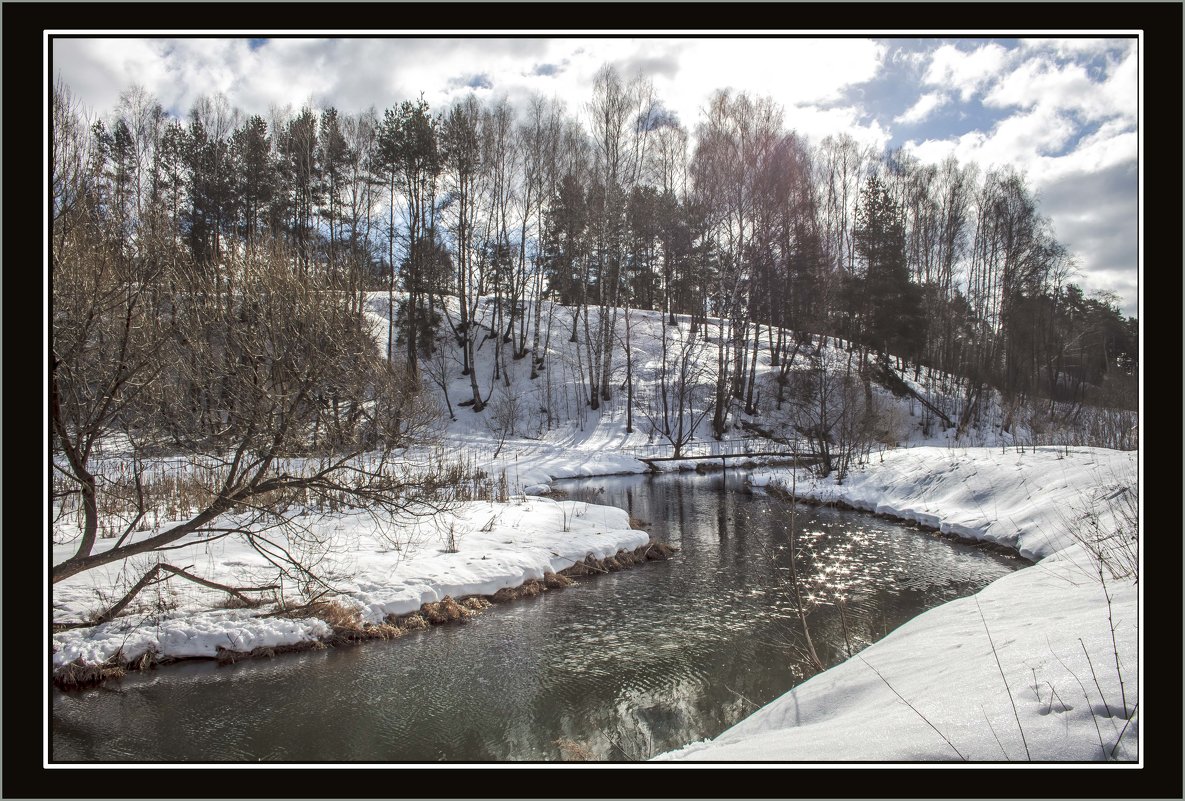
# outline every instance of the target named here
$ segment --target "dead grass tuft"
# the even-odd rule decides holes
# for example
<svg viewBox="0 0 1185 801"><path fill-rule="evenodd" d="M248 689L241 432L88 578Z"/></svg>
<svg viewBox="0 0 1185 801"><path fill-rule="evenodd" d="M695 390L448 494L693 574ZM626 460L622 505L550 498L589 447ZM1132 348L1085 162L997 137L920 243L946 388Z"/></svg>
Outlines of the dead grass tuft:
<svg viewBox="0 0 1185 801"><path fill-rule="evenodd" d="M272 658L279 654L303 652L313 650L323 650L328 647L325 642L318 640L313 640L273 646L261 646L248 651L240 651L226 648L219 646L216 650L216 660L219 665L230 665L247 659L266 658ZM329 644L339 644L349 641L345 639L339 640L335 638Z"/></svg>
<svg viewBox="0 0 1185 801"><path fill-rule="evenodd" d="M397 616L388 616L388 622L405 631L411 631L425 629L429 627L429 623L419 611Z"/></svg>
<svg viewBox="0 0 1185 801"><path fill-rule="evenodd" d="M114 658L108 662L97 665L84 664L81 659L69 663L53 673L53 684L63 691L80 690L99 685L109 679L123 677L126 673L126 668Z"/></svg>
<svg viewBox="0 0 1185 801"><path fill-rule="evenodd" d="M576 577L585 576L593 572L585 565L583 561L580 561L562 570L559 575L566 577Z"/></svg>
<svg viewBox="0 0 1185 801"><path fill-rule="evenodd" d="M386 640L395 638L405 633L405 629L389 622L373 624L362 622L359 610L351 608L337 601L332 600L317 602L302 610L304 614L321 619L332 627L333 633L329 640L329 645L340 645L371 640Z"/></svg>
<svg viewBox="0 0 1185 801"><path fill-rule="evenodd" d="M570 586L576 582L564 575L555 573L546 573L543 578L546 587L550 589L557 589Z"/></svg>
<svg viewBox="0 0 1185 801"><path fill-rule="evenodd" d="M474 612L479 612L491 606L491 601L482 596L472 595L460 599L459 602L461 606Z"/></svg>
<svg viewBox="0 0 1185 801"><path fill-rule="evenodd" d="M537 579L530 579L516 587L508 587L498 590L492 597L493 602L500 603L526 598L536 597L547 590L547 585L544 581Z"/></svg>
<svg viewBox="0 0 1185 801"><path fill-rule="evenodd" d="M440 601L433 603L426 603L421 606L420 613L431 625L440 625L457 622L470 616L473 612L457 603L451 596L447 596Z"/></svg>
<svg viewBox="0 0 1185 801"><path fill-rule="evenodd" d="M131 662L128 666L132 669L142 671L150 669L160 662L159 655L155 650L148 650L140 658Z"/></svg>
<svg viewBox="0 0 1185 801"><path fill-rule="evenodd" d="M317 601L292 613L304 617L315 617L325 622L335 629L356 629L362 627L359 611L334 600L327 601Z"/></svg>
<svg viewBox="0 0 1185 801"><path fill-rule="evenodd" d="M218 608L232 609L253 608L257 608L269 602L263 598L254 599L237 597L232 595L227 595L214 605Z"/></svg>
<svg viewBox="0 0 1185 801"><path fill-rule="evenodd" d="M669 558L676 553L677 549L669 544L656 540L652 540L647 546L642 546L641 550L646 559L651 560L660 560Z"/></svg>

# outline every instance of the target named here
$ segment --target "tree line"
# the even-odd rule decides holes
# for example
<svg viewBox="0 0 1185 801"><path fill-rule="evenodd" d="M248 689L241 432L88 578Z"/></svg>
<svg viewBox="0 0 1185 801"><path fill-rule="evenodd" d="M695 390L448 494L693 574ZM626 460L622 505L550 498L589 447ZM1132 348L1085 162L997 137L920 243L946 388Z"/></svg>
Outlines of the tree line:
<svg viewBox="0 0 1185 801"><path fill-rule="evenodd" d="M532 358L532 376L544 365L542 298L569 307L569 335L583 350L582 376L591 408L612 397L610 370L629 354L612 332L630 308L688 317L693 328L719 321L717 428L729 394L753 406L755 342L766 336L776 361L794 347L788 330L839 337L874 352L963 377L969 398L992 384L1008 397L1029 396L1132 404L1138 328L1107 295L1087 297L1073 281L1074 257L1056 239L1023 175L1010 167L985 171L953 159L927 165L900 151L878 154L843 133L811 145L786 127L782 111L769 99L718 90L692 133L663 106L646 79L628 80L607 66L598 75L589 101L573 112L558 101L535 96L522 108L469 96L436 113L421 99L350 114L310 107L246 116L219 97L198 100L184 120L172 118L140 88L125 91L115 111L83 132L75 119L54 124L74 131L88 160L74 167L88 178L112 227L135 243L166 229L197 264L213 270L232 255L283 245L302 267L356 293L383 288L391 294L390 335L413 376L438 346L434 332L443 324L454 335L471 391L466 403L480 412L508 359ZM492 376L477 376L473 349L488 336L496 349ZM473 323L485 298L492 298L492 314L481 328Z"/></svg>

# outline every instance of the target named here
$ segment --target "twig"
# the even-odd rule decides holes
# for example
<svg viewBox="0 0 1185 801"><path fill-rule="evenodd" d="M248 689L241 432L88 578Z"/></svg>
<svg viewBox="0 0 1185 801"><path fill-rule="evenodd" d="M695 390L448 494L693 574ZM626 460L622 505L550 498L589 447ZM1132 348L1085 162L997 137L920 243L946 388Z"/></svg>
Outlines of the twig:
<svg viewBox="0 0 1185 801"><path fill-rule="evenodd" d="M852 646L846 616L846 602L837 598L836 603L840 616L841 626L843 633L848 657L852 657Z"/></svg>
<svg viewBox="0 0 1185 801"><path fill-rule="evenodd" d="M1004 748L989 719L983 706L981 704L981 711L983 714L988 727L1005 757L1005 761L1011 761L1009 756Z"/></svg>
<svg viewBox="0 0 1185 801"><path fill-rule="evenodd" d="M857 654L857 657L884 682L895 695L913 711L942 738L963 761L968 761L967 757L962 754L941 731L912 704L907 700L891 685L886 678L870 664L866 661L862 655Z"/></svg>
<svg viewBox="0 0 1185 801"><path fill-rule="evenodd" d="M723 686L744 702L748 704L753 708L757 708L758 705L746 697L746 696L730 687L726 683Z"/></svg>
<svg viewBox="0 0 1185 801"><path fill-rule="evenodd" d="M1093 665L1092 661L1082 639L1079 637L1079 641L1091 671L1096 687L1099 691L1101 700L1107 713L1108 717L1112 716L1109 706L1099 684Z"/></svg>
<svg viewBox="0 0 1185 801"><path fill-rule="evenodd" d="M1028 761L1032 761L1032 759L1016 707L1015 702L999 659L998 654L977 597L974 599L982 621L999 671L1007 692L1014 714L1026 753L1026 757Z"/></svg>
<svg viewBox="0 0 1185 801"><path fill-rule="evenodd" d="M1061 704L1063 712L1069 709L1068 705L1063 701L1057 693L1056 690L1050 682L1046 681L1047 687L1048 685L1051 691L1051 696L1046 710L1047 714L1052 710L1052 704L1055 697L1060 704Z"/></svg>
<svg viewBox="0 0 1185 801"><path fill-rule="evenodd" d="M1083 693L1088 709L1091 705L1088 693L1084 685L1076 674L1063 662L1050 643L1047 636L1047 645L1061 666L1075 679ZM1097 718L1092 709L1091 718L1094 724L1099 743L1104 759L1106 758L1106 749L1097 720Z"/></svg>
<svg viewBox="0 0 1185 801"><path fill-rule="evenodd" d="M1138 708L1138 701L1133 707L1131 714L1128 717L1123 728L1120 733L1115 744L1112 748L1110 755L1110 759L1114 759L1116 750L1126 731Z"/></svg>
<svg viewBox="0 0 1185 801"><path fill-rule="evenodd" d="M1121 693L1121 701L1124 713L1127 712L1126 696L1122 670L1120 665L1119 654L1115 631L1116 627L1114 623L1111 594L1108 592L1102 563L1100 560L1099 569L1099 575L1107 605L1109 626L1111 635L1115 665Z"/></svg>

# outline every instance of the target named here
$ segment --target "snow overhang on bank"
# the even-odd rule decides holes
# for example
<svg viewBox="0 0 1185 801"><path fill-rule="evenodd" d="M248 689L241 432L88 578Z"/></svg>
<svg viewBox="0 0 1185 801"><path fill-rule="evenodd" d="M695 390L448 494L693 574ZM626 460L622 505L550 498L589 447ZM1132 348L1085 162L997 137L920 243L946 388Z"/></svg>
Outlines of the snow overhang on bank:
<svg viewBox="0 0 1185 801"><path fill-rule="evenodd" d="M378 623L390 616L408 613L449 596L486 595L564 570L589 556L599 560L647 544L648 533L630 528L629 515L620 508L522 495L506 503L472 502L415 524L399 536L399 547L365 515L338 515L317 524L328 544L317 570L329 579L335 601L359 610L363 623ZM75 661L97 665L114 659L126 663L150 653L159 658L215 657L219 648L240 652L298 644L326 638L331 628L321 620L266 617L252 610L209 609L226 597L187 583L169 582L167 594L142 598L135 613L99 626L67 630L53 635L53 667L58 668ZM54 611L56 620L85 619L145 567L133 558L67 579L54 586ZM267 567L262 557L242 541L228 538L199 545L169 552L175 564L198 565L204 579L235 586ZM68 543L54 550L57 559L70 550Z"/></svg>

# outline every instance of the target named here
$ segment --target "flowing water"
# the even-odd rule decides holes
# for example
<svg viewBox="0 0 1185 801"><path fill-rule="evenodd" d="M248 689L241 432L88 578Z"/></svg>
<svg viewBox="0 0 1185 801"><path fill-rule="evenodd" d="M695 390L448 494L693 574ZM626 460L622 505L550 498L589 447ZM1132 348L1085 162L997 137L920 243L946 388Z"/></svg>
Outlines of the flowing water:
<svg viewBox="0 0 1185 801"><path fill-rule="evenodd" d="M797 561L790 563L790 504L746 489L740 474L589 479L557 483L572 496L626 508L657 537L681 548L676 558L610 574L578 579L576 586L492 608L463 625L437 627L393 641L287 655L223 666L194 661L129 676L88 692L52 693L51 754L55 761L460 761L590 759L637 760L719 733L810 676L791 576L793 572L817 654L828 666L938 603L974 592L1024 562L856 512L798 505L795 520Z"/></svg>

